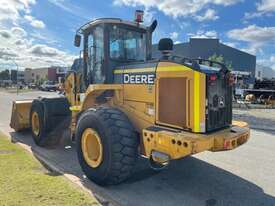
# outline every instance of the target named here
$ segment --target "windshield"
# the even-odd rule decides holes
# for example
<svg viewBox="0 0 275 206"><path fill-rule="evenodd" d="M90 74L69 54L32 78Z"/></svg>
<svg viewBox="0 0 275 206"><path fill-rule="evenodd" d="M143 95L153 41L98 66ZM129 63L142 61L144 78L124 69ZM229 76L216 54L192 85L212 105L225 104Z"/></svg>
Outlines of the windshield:
<svg viewBox="0 0 275 206"><path fill-rule="evenodd" d="M115 25L111 27L109 44L110 48L110 58L114 60L129 61L145 61L146 59L146 34L141 32L139 32L132 30L120 28Z"/></svg>

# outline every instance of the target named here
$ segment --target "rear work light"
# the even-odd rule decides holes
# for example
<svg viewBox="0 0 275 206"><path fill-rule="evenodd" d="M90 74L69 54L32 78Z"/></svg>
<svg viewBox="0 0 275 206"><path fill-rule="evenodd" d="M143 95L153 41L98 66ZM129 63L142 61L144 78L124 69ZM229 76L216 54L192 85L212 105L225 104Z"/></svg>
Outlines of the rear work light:
<svg viewBox="0 0 275 206"><path fill-rule="evenodd" d="M215 75L211 75L209 78L210 81L215 81L217 78L217 76Z"/></svg>
<svg viewBox="0 0 275 206"><path fill-rule="evenodd" d="M144 11L140 10L136 10L135 15L135 21L138 23L142 23L143 21L143 19Z"/></svg>

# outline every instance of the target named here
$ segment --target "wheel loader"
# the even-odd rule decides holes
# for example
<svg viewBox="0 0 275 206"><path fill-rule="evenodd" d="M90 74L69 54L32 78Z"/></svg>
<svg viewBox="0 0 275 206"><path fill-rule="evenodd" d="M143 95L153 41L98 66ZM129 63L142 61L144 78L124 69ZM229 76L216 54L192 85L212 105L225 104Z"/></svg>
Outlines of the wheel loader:
<svg viewBox="0 0 275 206"><path fill-rule="evenodd" d="M156 19L149 27L142 24L142 19L139 11L135 21L127 21L115 18L104 18L91 21L81 27L76 33L74 43L76 47L84 46L81 52L80 64L67 74L64 84L64 95L59 97L14 101L10 126L17 132L30 128L34 142L41 147L51 146L58 143L63 133L69 131L71 139L75 143L80 166L88 178L100 185L118 184L130 177L139 156L146 158L153 167L160 168L167 165L171 161L204 151L227 151L235 148L243 144L249 139L250 133L248 125L244 122L232 121L232 75L225 65L205 59L190 59L173 53L173 43L171 39L165 38L160 40L158 46L161 58L152 58L152 35L157 25Z"/></svg>

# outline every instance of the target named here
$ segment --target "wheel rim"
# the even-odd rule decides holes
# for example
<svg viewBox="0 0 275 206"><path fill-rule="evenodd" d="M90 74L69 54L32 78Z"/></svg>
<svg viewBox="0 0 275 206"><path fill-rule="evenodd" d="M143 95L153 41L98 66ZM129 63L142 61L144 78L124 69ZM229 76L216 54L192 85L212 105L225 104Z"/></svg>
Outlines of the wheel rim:
<svg viewBox="0 0 275 206"><path fill-rule="evenodd" d="M81 142L83 155L86 162L90 167L94 168L98 167L101 163L103 158L103 149L100 137L96 131L90 128L87 128L83 133Z"/></svg>
<svg viewBox="0 0 275 206"><path fill-rule="evenodd" d="M33 133L37 136L39 135L40 129L39 117L37 112L33 112L32 115L32 129Z"/></svg>

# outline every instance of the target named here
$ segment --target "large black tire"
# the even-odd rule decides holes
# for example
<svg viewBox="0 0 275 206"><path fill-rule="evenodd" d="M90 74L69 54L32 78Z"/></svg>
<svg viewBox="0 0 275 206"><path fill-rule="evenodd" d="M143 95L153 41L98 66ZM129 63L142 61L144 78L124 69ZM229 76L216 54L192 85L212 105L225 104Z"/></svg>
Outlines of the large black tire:
<svg viewBox="0 0 275 206"><path fill-rule="evenodd" d="M118 109L107 107L98 107L100 108L86 110L80 117L77 126L76 134L77 142L77 150L79 162L84 172L89 179L100 185L111 185L120 183L130 177L131 175L138 157L138 148L139 142L137 133L126 115ZM99 134L103 148L103 159L100 165L95 168L89 166L85 160L83 153L81 144L82 142L82 135L85 129L91 128Z"/></svg>
<svg viewBox="0 0 275 206"><path fill-rule="evenodd" d="M40 99L34 100L31 107L30 116L30 123L32 136L34 141L38 146L43 147L50 147L58 145L59 142L62 136L62 132L69 127L70 118L70 114L68 113L69 107L64 99L65 98L55 98L49 99L43 98L45 99ZM39 132L38 134L34 132L34 127L32 123L32 117L34 112L38 113L39 127Z"/></svg>
<svg viewBox="0 0 275 206"><path fill-rule="evenodd" d="M30 122L32 137L34 141L37 145L42 147L49 146L49 140L45 125L45 121L44 108L42 102L41 102L38 100L34 100L32 104L31 110L30 113ZM39 128L39 132L37 135L34 131L34 126L32 120L33 117L32 117L35 112L38 114Z"/></svg>

